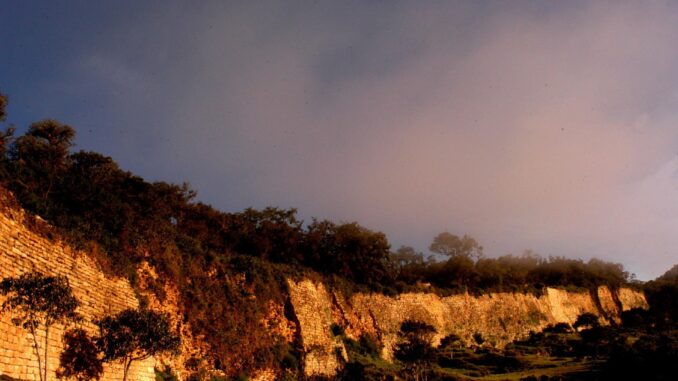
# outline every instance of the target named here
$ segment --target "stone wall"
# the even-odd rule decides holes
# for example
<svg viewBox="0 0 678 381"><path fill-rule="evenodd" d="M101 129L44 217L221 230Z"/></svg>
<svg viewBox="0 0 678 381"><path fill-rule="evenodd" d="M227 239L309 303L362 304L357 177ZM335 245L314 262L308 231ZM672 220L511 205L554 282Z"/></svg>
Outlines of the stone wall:
<svg viewBox="0 0 678 381"><path fill-rule="evenodd" d="M340 365L340 359L347 359L346 351L340 338L334 336L331 329L336 319L333 316L333 306L329 294L323 284L310 281L303 281L296 283L288 279L290 290L290 301L294 309L294 313L298 322L298 333L301 338L305 353L304 364L304 369L307 375L319 375L330 376L335 374L337 369Z"/></svg>
<svg viewBox="0 0 678 381"><path fill-rule="evenodd" d="M363 334L371 335L382 342L382 356L388 359L392 357L392 349L397 340L400 324L406 320L416 320L425 322L435 327L437 332L435 341L450 334L456 334L469 345L475 344L474 334L480 334L485 340L485 345L502 347L514 340L524 338L532 331L540 331L547 325L562 322L572 324L581 313L590 312L598 315L603 323L618 318L621 311L636 307L648 308L643 293L625 288L614 294L606 287L600 287L596 293L567 291L548 287L542 296L518 293L493 293L480 296L465 294L442 297L432 293L408 293L393 297L376 294L357 293L349 297L327 290L323 284L307 280L297 282L288 280L291 299L296 317L299 323L302 342L306 353L305 370L307 375L334 375L339 365L337 353L344 353L344 346L331 332L330 328L334 323L344 327L347 336L357 340Z"/></svg>
<svg viewBox="0 0 678 381"><path fill-rule="evenodd" d="M540 296L515 293L496 293L479 296L465 294L442 297L432 293L407 293L392 297L376 294L359 293L348 296L327 289L322 282L288 280L292 317L287 321L283 306L272 306L266 326L291 341L299 339L304 349L304 370L307 375L332 376L347 358L346 350L341 339L332 334L332 325L341 326L349 337L357 340L363 335L370 335L381 341L383 357L390 359L401 323L406 320L426 321L437 329L437 340L450 334L457 334L468 344L474 344L473 334L481 334L488 345L500 347L516 339L526 337L530 331L539 331L549 324L564 322L572 324L580 313L591 312L599 316L603 322L617 319L621 311L636 307L648 308L643 294L628 288L613 292L603 286L593 293L581 293L549 288ZM29 272L66 276L80 304L78 311L85 319L81 326L91 333L97 332L91 320L129 308L136 308L139 304L137 296L127 280L107 277L88 254L73 249L57 239L51 239L27 227L28 218L20 208L10 206L9 198L0 189L0 279ZM191 335L190 328L181 322L181 312L178 306L178 291L171 284L164 284L165 300L159 301L144 287L149 280L157 280L157 274L147 263L138 268L140 292L148 299L150 307L169 313L182 334L183 355L178 358L149 359L132 365L129 381L151 381L155 379L153 367L168 364L182 376L188 374L181 365L187 357L200 357L209 351L202 339ZM23 380L39 380L38 367L30 333L11 324L11 312L0 314L0 375ZM50 331L49 360L49 378L54 379L62 344L63 327L57 326ZM123 371L117 363L105 367L103 381L121 380ZM275 376L275 371L264 369L254 378L271 381ZM38 332L41 343L44 332Z"/></svg>
<svg viewBox="0 0 678 381"><path fill-rule="evenodd" d="M94 260L83 253L72 249L62 242L51 240L26 228L26 214L17 208L9 207L9 201L4 192L0 192L0 261L0 279L6 277L15 277L27 272L38 272L48 275L62 275L67 277L80 306L77 311L85 318L82 327L92 333L97 332L92 320L110 314L114 314L124 309L138 307L139 302L127 280L107 277L100 270ZM14 326L11 321L11 312L0 314L0 376L7 376L23 380L39 380L37 359L32 348L32 336L25 330ZM62 345L63 326L55 326L50 330L49 359L49 378L54 380ZM133 381L151 381L155 379L154 370L155 360L151 359L133 363L128 380ZM102 381L122 380L122 368L116 364L106 366ZM40 342L44 343L44 332L39 332ZM4 300L0 296L0 304Z"/></svg>

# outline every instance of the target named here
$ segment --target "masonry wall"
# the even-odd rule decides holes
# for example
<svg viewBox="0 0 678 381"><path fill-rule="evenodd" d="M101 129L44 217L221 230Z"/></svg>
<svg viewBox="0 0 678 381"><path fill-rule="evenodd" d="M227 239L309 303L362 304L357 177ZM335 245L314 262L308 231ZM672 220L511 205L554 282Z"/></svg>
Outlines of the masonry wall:
<svg viewBox="0 0 678 381"><path fill-rule="evenodd" d="M38 272L48 275L63 275L67 277L76 297L80 302L79 312L85 319L81 326L92 334L96 332L92 320L110 314L114 314L126 308L137 308L139 303L133 290L127 280L107 277L100 271L95 262L84 253L74 250L62 242L53 241L31 231L25 224L25 212L8 206L8 200L4 192L0 192L0 264L0 278L15 277L27 272ZM23 380L39 380L38 364L32 345L32 337L26 330L16 327L11 321L11 313L2 313L0 317L0 375ZM62 345L63 326L55 326L50 330L49 357L49 378L54 380ZM153 358L144 361L133 363L128 380L133 381L155 381L154 368L155 362ZM116 364L106 366L102 381L122 380L122 368ZM44 344L44 332L38 332L40 342ZM0 303L4 301L0 295Z"/></svg>
<svg viewBox="0 0 678 381"><path fill-rule="evenodd" d="M436 340L451 334L457 335L470 346L474 344L473 334L480 334L485 340L484 345L502 347L514 340L524 338L532 331L540 331L547 325L562 322L572 324L581 313L590 312L600 317L602 324L617 319L622 311L635 307L648 308L644 294L624 287L615 294L606 287L601 287L595 292L572 292L548 287L541 296L518 293L494 293L478 296L463 294L444 297L431 293L407 293L392 297L376 294L357 293L349 297L329 290L321 283L308 280L296 281L288 280L291 300L300 328L300 333L305 352L305 371L307 375L334 375L340 363L339 358L345 351L342 342L332 335L331 327L334 323L342 326L349 337L357 339L362 335L370 335L378 339L383 345L382 356L387 359L391 358L393 346L397 343L399 327L406 320L416 320L431 324L437 331Z"/></svg>
<svg viewBox="0 0 678 381"><path fill-rule="evenodd" d="M322 282L288 280L293 321L284 318L283 306L271 306L270 321L265 325L291 340L298 336L304 348L304 369L306 374L332 376L346 359L346 352L342 340L331 333L333 323L343 327L348 336L357 339L362 335L373 335L383 344L383 356L388 359L396 342L400 325L405 320L425 321L436 328L439 339L450 334L456 334L469 344L473 343L473 335L479 333L486 339L486 343L497 347L559 322L573 323L577 316L584 312L596 313L603 322L617 319L621 311L636 307L648 308L643 293L628 289L612 292L603 286L593 293L580 293L548 288L541 296L513 293L494 293L476 297L466 294L442 297L432 293L410 293L389 297L383 295L358 293L348 296L327 289ZM78 311L85 319L81 326L91 333L97 333L92 320L130 308L138 308L139 301L127 280L107 277L86 253L74 250L62 242L50 239L28 228L25 212L17 208L12 208L4 191L0 190L0 278L20 275L27 272L40 272L47 275L63 275L68 278L75 295L81 303ZM38 364L32 345L32 335L11 323L11 313L0 313L0 375L22 380L38 380ZM187 373L181 365L186 358L205 354L209 350L199 338L193 338L188 327L181 323L177 290L170 285L164 285L169 298L161 303L146 292L151 307L169 313L180 328L183 339L183 355L180 359L159 358L185 377ZM50 331L49 358L49 378L54 379L62 344L63 327L57 326ZM129 377L129 381L153 381L156 359L151 359L133 364ZM122 370L119 364L105 366L103 381L122 380ZM158 276L146 263L138 269L141 289L147 280ZM275 378L274 370L262 370L254 379L271 380ZM39 331L39 341L43 343L44 333Z"/></svg>

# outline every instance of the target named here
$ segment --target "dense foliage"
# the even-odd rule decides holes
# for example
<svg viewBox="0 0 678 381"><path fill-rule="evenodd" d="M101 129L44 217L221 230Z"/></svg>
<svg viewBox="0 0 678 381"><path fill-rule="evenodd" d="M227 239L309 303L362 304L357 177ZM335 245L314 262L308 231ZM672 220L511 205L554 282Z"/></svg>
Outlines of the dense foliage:
<svg viewBox="0 0 678 381"><path fill-rule="evenodd" d="M60 366L56 372L57 378L62 379L72 379L78 381L100 380L103 370L103 364L102 360L99 356L100 352L95 343L83 329L77 328L66 331L63 338L64 348L60 356Z"/></svg>
<svg viewBox="0 0 678 381"><path fill-rule="evenodd" d="M472 254L461 249L461 254L450 254L445 260L438 262L433 256L424 261L423 253L417 253L408 247L402 247L392 255L395 272L395 281L399 288L406 288L407 284L422 283L429 283L437 288L478 293L493 291L530 291L539 292L544 286L564 286L591 289L601 285L605 285L616 288L629 283L633 278L620 264L606 262L596 259L587 261L558 257L543 258L529 251L520 256L506 255L495 258L486 258L478 251Z"/></svg>

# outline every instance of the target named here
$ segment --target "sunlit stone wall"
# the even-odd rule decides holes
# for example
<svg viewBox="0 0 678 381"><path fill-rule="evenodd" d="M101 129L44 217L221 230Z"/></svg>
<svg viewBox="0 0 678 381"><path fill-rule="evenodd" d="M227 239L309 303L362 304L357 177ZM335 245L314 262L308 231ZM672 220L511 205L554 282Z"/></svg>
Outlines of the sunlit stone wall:
<svg viewBox="0 0 678 381"><path fill-rule="evenodd" d="M127 280L110 278L104 275L93 260L83 253L74 250L62 242L50 240L28 229L25 223L25 212L10 206L9 199L5 192L0 190L0 278L15 277L27 272L38 272L48 275L62 275L67 277L76 297L80 302L79 313L85 318L82 327L92 333L97 329L91 320L110 314L116 313L124 309L137 307L139 302ZM28 331L17 327L11 321L11 313L7 312L0 315L0 375L23 380L39 380L37 359L32 344L32 337ZM50 341L48 351L49 379L56 379L55 372L57 368L62 347L63 326L54 326L50 331ZM138 381L154 381L154 358L132 364L129 380ZM102 380L122 380L122 368L117 364L106 365ZM40 342L44 344L44 332L38 332ZM0 303L5 300L0 297Z"/></svg>

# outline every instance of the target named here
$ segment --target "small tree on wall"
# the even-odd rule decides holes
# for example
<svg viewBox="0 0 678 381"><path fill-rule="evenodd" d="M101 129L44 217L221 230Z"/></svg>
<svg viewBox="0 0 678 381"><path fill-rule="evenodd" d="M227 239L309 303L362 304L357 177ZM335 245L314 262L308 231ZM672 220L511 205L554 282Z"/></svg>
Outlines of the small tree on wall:
<svg viewBox="0 0 678 381"><path fill-rule="evenodd" d="M11 311L15 314L12 321L15 325L28 330L32 336L35 355L37 356L40 380L47 381L48 377L48 349L50 328L55 324L68 324L80 320L80 316L75 311L78 305L78 301L73 295L67 279L62 276L45 276L39 273L28 273L16 278L4 278L0 284L0 294L8 297L2 304L2 312ZM41 354L37 332L42 329L45 331L43 354Z"/></svg>
<svg viewBox="0 0 678 381"><path fill-rule="evenodd" d="M171 331L168 319L165 315L149 310L143 309L139 310L127 309L113 316L106 317L96 322L100 330L99 336L96 340L97 346L103 354L103 360L107 362L112 361L121 361L123 366L123 381L127 380L128 373L132 362L145 359L164 352L174 352L178 350L180 342L178 335Z"/></svg>

